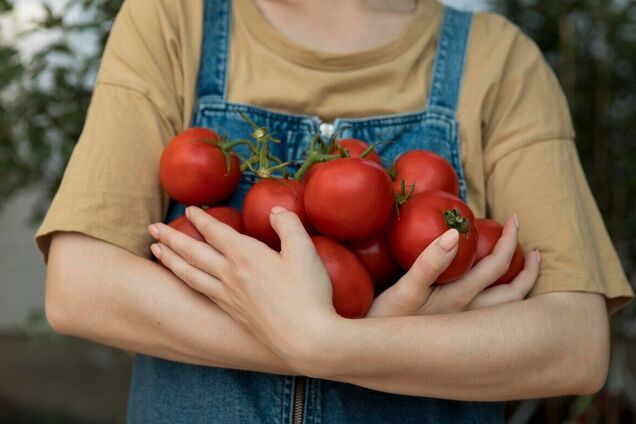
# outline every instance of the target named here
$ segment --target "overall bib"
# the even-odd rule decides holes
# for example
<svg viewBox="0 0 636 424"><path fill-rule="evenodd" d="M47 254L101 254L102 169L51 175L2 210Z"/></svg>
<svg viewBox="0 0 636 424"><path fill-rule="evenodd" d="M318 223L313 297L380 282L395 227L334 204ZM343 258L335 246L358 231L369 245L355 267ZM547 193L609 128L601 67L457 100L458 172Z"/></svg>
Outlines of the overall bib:
<svg viewBox="0 0 636 424"><path fill-rule="evenodd" d="M246 423L362 424L411 423L499 423L504 421L504 405L500 403L460 402L383 393L352 385L325 380L189 365L137 354L134 363L128 411L128 423L135 424L219 423L223 424ZM356 119L337 119L332 123L324 123L316 116L275 112L249 105L228 102L226 96L227 73L231 28L231 0L205 0L205 20L201 60L197 89L197 101L192 126L207 127L233 138L249 138L251 128L236 111L241 110L260 126L267 127L283 143L271 146L272 153L285 161L296 161L302 159L312 136L318 132L326 136L344 126L343 138L353 137L370 142L393 141L380 144L377 149L386 165L390 165L401 153L415 149L426 149L440 154L452 164L459 178L461 197L466 198L465 179L461 164L458 125L455 113L459 96L467 46L473 15L446 8L440 32L428 104L420 112ZM244 196L256 179L246 172L237 191L226 203L240 210ZM172 202L166 220L170 221L183 214L184 206ZM240 146L237 151L245 155L244 146Z"/></svg>

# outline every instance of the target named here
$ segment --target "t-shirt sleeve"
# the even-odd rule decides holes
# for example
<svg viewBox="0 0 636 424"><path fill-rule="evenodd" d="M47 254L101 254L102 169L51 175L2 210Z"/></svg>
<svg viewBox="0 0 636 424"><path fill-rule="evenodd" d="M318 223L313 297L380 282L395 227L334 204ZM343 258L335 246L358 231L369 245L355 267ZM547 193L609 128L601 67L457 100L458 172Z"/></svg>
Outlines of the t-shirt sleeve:
<svg viewBox="0 0 636 424"><path fill-rule="evenodd" d="M52 233L60 231L79 232L122 247L138 255L146 256L151 240L147 233L147 225L162 220L168 200L159 183L158 165L163 146L183 125L178 42L175 29L165 5L171 3L157 0L127 0L117 16L107 44L82 134L73 152L59 189L36 235L36 242L46 260Z"/></svg>
<svg viewBox="0 0 636 424"><path fill-rule="evenodd" d="M609 311L614 311L625 305L633 295L588 185L577 154L568 106L558 81L535 44L515 28L516 33L498 89L490 100L492 104L484 124L484 169L486 176L487 202L490 216L502 223L513 213L517 213L521 226L519 238L524 250L539 249L542 259L540 276L529 296L558 291L577 291L598 293L606 297Z"/></svg>
<svg viewBox="0 0 636 424"><path fill-rule="evenodd" d="M79 232L108 242L124 248L140 256L148 256L148 247L151 241L147 233L147 225L161 220L167 202L159 183L158 164L162 149L162 140L170 135L171 127L148 99L140 93L122 87L98 84L94 92L85 127L67 167L60 187L36 235L37 244L46 259L47 258L51 234L58 231Z"/></svg>

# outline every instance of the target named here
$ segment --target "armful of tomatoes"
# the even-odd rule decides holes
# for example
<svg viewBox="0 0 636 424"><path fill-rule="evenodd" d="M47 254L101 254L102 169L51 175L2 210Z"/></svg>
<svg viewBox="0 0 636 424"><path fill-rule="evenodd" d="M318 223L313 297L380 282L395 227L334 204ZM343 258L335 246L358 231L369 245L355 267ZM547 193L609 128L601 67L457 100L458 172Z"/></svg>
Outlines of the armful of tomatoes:
<svg viewBox="0 0 636 424"><path fill-rule="evenodd" d="M243 115L252 129L252 140L230 141L205 128L191 128L178 135L166 147L160 161L160 176L163 187L172 198L184 204L204 207L208 215L265 244L274 250L280 250L280 240L270 223L270 213L273 207L281 207L296 214L311 239L332 283L333 305L338 313L346 318L452 312L503 303L524 298L538 276L540 258L537 252L529 253L527 262L517 239L519 225L515 216L503 226L492 220L476 219L468 205L459 198L459 180L451 164L438 154L423 150L413 150L400 156L390 170L385 169L373 145L358 139L324 140L317 136L313 139L305 163L295 168L270 154L270 144L281 142ZM222 205L236 190L243 172L254 174L257 179L244 198L242 212ZM172 227L200 241L205 239L184 216L170 223ZM232 149L238 144L247 144L250 156L242 160Z"/></svg>

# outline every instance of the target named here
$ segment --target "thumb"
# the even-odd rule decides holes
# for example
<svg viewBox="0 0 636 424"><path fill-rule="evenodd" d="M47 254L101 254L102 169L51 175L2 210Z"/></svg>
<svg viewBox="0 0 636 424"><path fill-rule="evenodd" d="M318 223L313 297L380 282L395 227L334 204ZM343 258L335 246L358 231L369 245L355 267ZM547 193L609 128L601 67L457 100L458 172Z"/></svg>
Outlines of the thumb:
<svg viewBox="0 0 636 424"><path fill-rule="evenodd" d="M281 240L281 254L286 255L295 254L304 255L308 252L315 251L314 246L307 232L298 216L294 213L282 207L275 207L271 209L270 218L270 224Z"/></svg>
<svg viewBox="0 0 636 424"><path fill-rule="evenodd" d="M431 243L420 255L407 273L400 279L396 285L402 285L401 289L405 290L417 298L421 297L422 290L426 290L433 285L441 273L445 271L453 260L457 252L459 237L458 231L451 228Z"/></svg>

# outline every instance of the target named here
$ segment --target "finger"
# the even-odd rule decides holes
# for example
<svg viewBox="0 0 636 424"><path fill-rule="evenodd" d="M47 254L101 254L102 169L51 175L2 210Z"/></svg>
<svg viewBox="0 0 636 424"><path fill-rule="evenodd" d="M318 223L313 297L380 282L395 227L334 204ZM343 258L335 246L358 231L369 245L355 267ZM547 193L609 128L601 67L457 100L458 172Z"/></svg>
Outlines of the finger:
<svg viewBox="0 0 636 424"><path fill-rule="evenodd" d="M309 236L300 219L296 214L281 207L275 207L271 209L270 220L272 227L279 237L281 241L281 255L295 258L302 257L307 257L313 253L315 254L315 248Z"/></svg>
<svg viewBox="0 0 636 424"><path fill-rule="evenodd" d="M401 292L417 301L424 301L430 286L434 284L440 274L446 270L454 258L457 252L459 237L458 231L454 229L450 229L428 246L420 255L412 267L395 285L388 289Z"/></svg>
<svg viewBox="0 0 636 424"><path fill-rule="evenodd" d="M473 299L477 295L493 283L507 271L509 267L517 245L517 238L518 230L514 216L510 217L504 225L501 237L497 242L491 254L481 260L466 274L459 280L444 287L445 291L453 292L459 298L467 300L466 305L468 305Z"/></svg>
<svg viewBox="0 0 636 424"><path fill-rule="evenodd" d="M208 243L224 255L238 249L244 236L235 230L230 226L218 220L206 213L200 208L191 206L186 209L186 216L192 224L204 237Z"/></svg>
<svg viewBox="0 0 636 424"><path fill-rule="evenodd" d="M197 292L201 293L213 300L223 301L224 295L224 287L222 282L216 278L187 263L184 259L167 246L161 243L156 243L151 246L151 251L160 262L169 269L180 279Z"/></svg>
<svg viewBox="0 0 636 424"><path fill-rule="evenodd" d="M219 278L224 274L224 270L227 269L227 259L213 247L203 242L201 242L165 224L159 223L150 226L149 231L158 241L167 246L174 252L180 256L188 263L200 269L209 274Z"/></svg>
<svg viewBox="0 0 636 424"><path fill-rule="evenodd" d="M526 255L525 265L523 269L511 283L496 286L486 289L476 297L470 305L468 309L479 309L517 301L523 300L533 287L539 275L541 258L538 251L535 250Z"/></svg>

